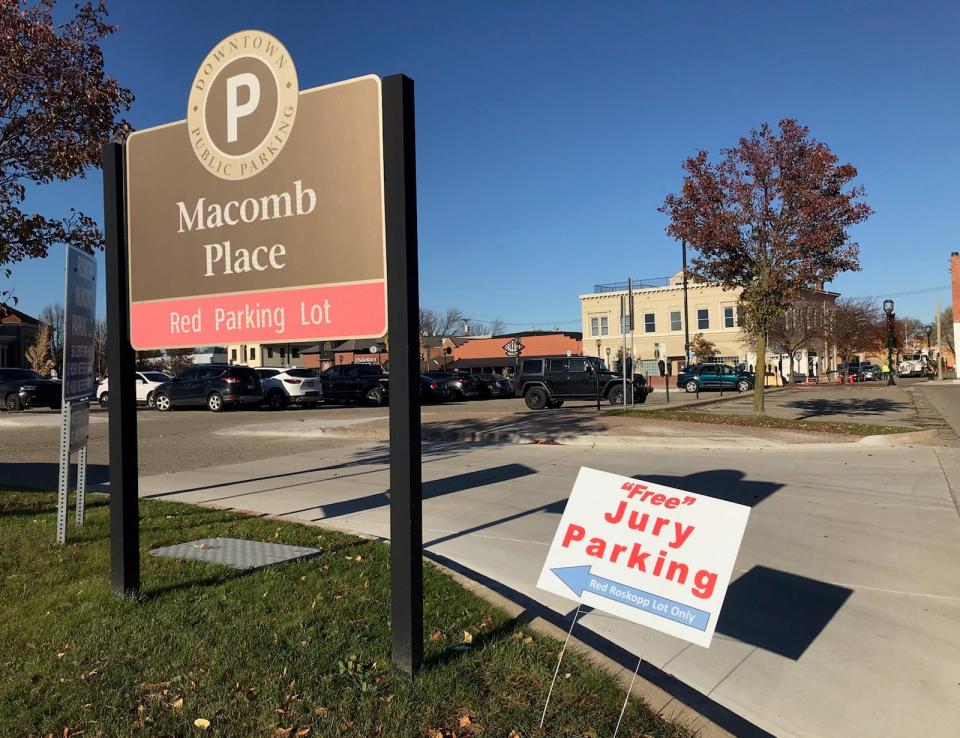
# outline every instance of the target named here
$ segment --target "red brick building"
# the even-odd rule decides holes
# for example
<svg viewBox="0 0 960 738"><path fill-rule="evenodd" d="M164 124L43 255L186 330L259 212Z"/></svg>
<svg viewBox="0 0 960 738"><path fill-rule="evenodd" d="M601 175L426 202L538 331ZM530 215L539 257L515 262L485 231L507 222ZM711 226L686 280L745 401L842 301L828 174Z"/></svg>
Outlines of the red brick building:
<svg viewBox="0 0 960 738"><path fill-rule="evenodd" d="M25 352L36 340L36 336L43 322L9 306L5 306L0 309L0 367L21 368L27 368Z"/></svg>

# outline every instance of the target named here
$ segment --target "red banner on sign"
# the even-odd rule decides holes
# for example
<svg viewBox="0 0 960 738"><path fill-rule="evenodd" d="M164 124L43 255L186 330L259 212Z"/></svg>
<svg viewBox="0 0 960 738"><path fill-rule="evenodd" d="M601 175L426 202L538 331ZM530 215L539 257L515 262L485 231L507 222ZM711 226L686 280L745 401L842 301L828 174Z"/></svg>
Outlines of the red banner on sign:
<svg viewBox="0 0 960 738"><path fill-rule="evenodd" d="M264 343L322 340L332 338L380 336L386 334L386 289L384 280L369 283L248 292L242 294L163 300L131 304L132 346L138 350L259 342Z"/></svg>

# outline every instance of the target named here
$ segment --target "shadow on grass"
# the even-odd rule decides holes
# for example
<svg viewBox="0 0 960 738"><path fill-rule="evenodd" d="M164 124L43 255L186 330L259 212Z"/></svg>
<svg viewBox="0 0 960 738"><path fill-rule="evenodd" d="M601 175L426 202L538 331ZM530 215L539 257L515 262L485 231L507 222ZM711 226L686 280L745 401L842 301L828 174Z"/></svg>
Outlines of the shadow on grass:
<svg viewBox="0 0 960 738"><path fill-rule="evenodd" d="M57 490L59 483L59 464L44 462L0 462L0 480L4 487L18 487L25 491L38 490L42 491ZM87 487L108 483L109 479L109 466L104 464L87 464ZM70 467L70 490L76 490L77 466L74 462Z"/></svg>
<svg viewBox="0 0 960 738"><path fill-rule="evenodd" d="M785 404L789 407L802 411L797 419L804 419L851 415L872 416L894 414L912 410L912 406L908 403L884 398L817 398L819 399L796 400Z"/></svg>

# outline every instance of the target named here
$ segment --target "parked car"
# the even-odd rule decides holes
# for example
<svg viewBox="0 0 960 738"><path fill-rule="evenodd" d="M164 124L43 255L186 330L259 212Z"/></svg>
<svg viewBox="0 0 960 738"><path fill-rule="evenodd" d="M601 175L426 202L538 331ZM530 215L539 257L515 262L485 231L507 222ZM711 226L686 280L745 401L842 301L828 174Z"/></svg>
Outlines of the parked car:
<svg viewBox="0 0 960 738"><path fill-rule="evenodd" d="M33 370L13 368L0 368L0 398L6 410L14 412L19 411L32 407L48 407L55 410L61 408L62 396L62 384L60 380L46 379Z"/></svg>
<svg viewBox="0 0 960 738"><path fill-rule="evenodd" d="M515 382L515 396L524 398L528 408L535 410L561 407L567 399L596 399L598 395L607 399L611 405L624 404L624 387L623 376L608 370L602 360L596 357L572 356L522 358ZM634 375L633 380L627 382L626 403L630 403L632 399L642 404L653 390L646 383L642 376Z"/></svg>
<svg viewBox="0 0 960 738"><path fill-rule="evenodd" d="M882 373L882 367L874 364L861 364L860 379L862 381L871 381L880 380Z"/></svg>
<svg viewBox="0 0 960 738"><path fill-rule="evenodd" d="M217 364L206 364L190 367L173 379L158 386L154 391L154 401L156 409L160 411L168 411L176 407L194 405L205 406L213 412L221 412L225 407L255 406L263 403L263 392L261 379L254 369L244 366Z"/></svg>
<svg viewBox="0 0 960 738"><path fill-rule="evenodd" d="M261 379L265 399L267 404L271 409L278 410L284 409L289 404L299 405L306 408L313 408L321 400L322 392L321 380L313 370L305 368L293 367L284 368L278 367L259 367L254 369Z"/></svg>
<svg viewBox="0 0 960 738"><path fill-rule="evenodd" d="M478 375L473 375L480 384L481 393L481 397L485 399L509 397L513 397L515 394L513 382L501 375L493 374L482 374Z"/></svg>
<svg viewBox="0 0 960 738"><path fill-rule="evenodd" d="M320 375L322 387L322 401L327 402L352 403L365 403L372 406L383 406L389 399L389 377L378 364L344 364L331 367Z"/></svg>
<svg viewBox="0 0 960 738"><path fill-rule="evenodd" d="M422 403L440 403L448 401L450 397L449 389L446 383L438 381L426 376L420 375L420 398Z"/></svg>
<svg viewBox="0 0 960 738"><path fill-rule="evenodd" d="M163 372L157 371L144 371L135 373L136 402L145 404L154 408L154 392L159 385L172 380L171 376ZM102 407L107 408L109 401L109 378L105 378L97 384L96 397Z"/></svg>
<svg viewBox="0 0 960 738"><path fill-rule="evenodd" d="M679 372L677 379L677 387L691 393L708 390L722 390L745 392L753 388L755 380L755 374L725 364L713 363L701 363L688 365Z"/></svg>
<svg viewBox="0 0 960 738"><path fill-rule="evenodd" d="M480 383L469 374L464 372L453 372L435 371L424 373L427 377L446 384L450 392L452 399L459 400L474 399L481 397L481 390Z"/></svg>

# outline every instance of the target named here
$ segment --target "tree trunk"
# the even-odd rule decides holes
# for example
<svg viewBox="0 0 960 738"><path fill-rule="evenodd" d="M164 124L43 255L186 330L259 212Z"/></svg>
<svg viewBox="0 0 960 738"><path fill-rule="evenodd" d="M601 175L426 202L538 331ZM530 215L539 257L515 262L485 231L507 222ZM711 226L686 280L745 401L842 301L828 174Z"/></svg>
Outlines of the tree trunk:
<svg viewBox="0 0 960 738"><path fill-rule="evenodd" d="M757 337L755 346L756 356L756 366L754 393L754 414L759 415L764 415L764 392L766 364L765 363L767 342L765 334Z"/></svg>

